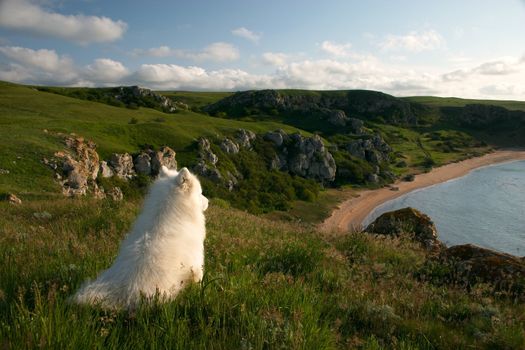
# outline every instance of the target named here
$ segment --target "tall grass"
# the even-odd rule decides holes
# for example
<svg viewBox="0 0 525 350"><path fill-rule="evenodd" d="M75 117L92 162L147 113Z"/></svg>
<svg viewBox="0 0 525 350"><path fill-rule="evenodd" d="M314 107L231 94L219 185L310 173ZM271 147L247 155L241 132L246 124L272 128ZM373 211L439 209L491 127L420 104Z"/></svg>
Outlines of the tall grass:
<svg viewBox="0 0 525 350"><path fill-rule="evenodd" d="M0 346L7 349L30 348L79 349L83 348L258 349L290 348L303 349L359 348L366 349L428 349L495 348L520 349L525 346L524 305L507 299L494 297L482 289L468 291L424 281L414 274L424 266L425 255L418 247L404 238L392 239L356 234L333 238L321 236L308 226L272 221L238 211L212 205L207 214L206 271L203 283L189 287L172 303L144 305L133 312L101 310L95 307L82 307L68 303L67 299L83 281L110 265L115 256L120 241L136 215L140 200L117 203L105 201L63 199L51 202L35 201L18 206L0 204L0 316ZM33 215L44 211L51 215Z"/></svg>

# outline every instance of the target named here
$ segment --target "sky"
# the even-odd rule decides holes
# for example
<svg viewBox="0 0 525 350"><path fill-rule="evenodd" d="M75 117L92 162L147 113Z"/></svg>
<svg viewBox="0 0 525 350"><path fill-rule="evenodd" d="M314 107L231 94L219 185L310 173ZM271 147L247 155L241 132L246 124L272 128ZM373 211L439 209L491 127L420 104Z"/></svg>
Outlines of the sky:
<svg viewBox="0 0 525 350"><path fill-rule="evenodd" d="M355 89L378 90L398 96L428 95L479 98L525 100L525 0L398 1L376 0L264 0L152 0L148 1L90 0L0 0L0 80L28 84L70 86L103 86L138 85L158 90L185 90L230 91L270 88L290 88L324 90Z"/></svg>

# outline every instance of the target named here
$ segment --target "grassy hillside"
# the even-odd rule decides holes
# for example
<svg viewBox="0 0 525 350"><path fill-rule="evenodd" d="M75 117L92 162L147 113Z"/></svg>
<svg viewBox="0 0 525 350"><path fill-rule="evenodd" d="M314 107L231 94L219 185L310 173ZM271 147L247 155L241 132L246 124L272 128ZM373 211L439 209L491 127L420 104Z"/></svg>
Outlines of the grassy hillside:
<svg viewBox="0 0 525 350"><path fill-rule="evenodd" d="M172 303L142 308L132 313L106 311L67 304L67 299L86 278L93 277L112 262L121 239L137 212L139 199L119 203L61 199L54 201L33 201L17 208L0 202L0 265L0 342L4 348L49 348L72 349L98 348L241 349L270 349L279 348L312 349L354 348L363 349L522 349L525 345L524 306L501 294L493 298L489 287L481 286L471 290L434 283L433 276L441 271L439 266L426 266L424 252L407 239L388 239L358 234L335 238L323 237L308 227L267 220L235 210L212 205L207 214L206 273L203 283L187 290ZM48 212L48 217L37 217L33 214Z"/></svg>
<svg viewBox="0 0 525 350"><path fill-rule="evenodd" d="M157 147L168 145L177 151L177 158L182 166L188 164L189 158L194 159L193 151L187 149L198 137L229 134L239 128L244 128L259 132L281 128L289 132L299 131L293 127L273 122L250 123L239 121L219 119L187 111L174 114L167 114L151 109L143 108L136 110L111 106L101 103L87 101L35 90L29 87L0 82L0 159L0 168L10 170L10 175L0 177L0 193L13 192L28 196L52 195L58 190L52 179L53 172L41 163L43 157L50 157L55 152L64 148L60 140L51 134L58 132L77 134L94 141L102 158L107 158L111 152L137 152L143 144Z"/></svg>
<svg viewBox="0 0 525 350"><path fill-rule="evenodd" d="M401 99L403 99L412 102L418 103L429 106L438 107L463 107L470 104L478 104L498 106L503 107L510 110L516 110L525 111L525 101L501 100L488 100L470 99L466 99L451 97L418 96L412 97L405 97Z"/></svg>

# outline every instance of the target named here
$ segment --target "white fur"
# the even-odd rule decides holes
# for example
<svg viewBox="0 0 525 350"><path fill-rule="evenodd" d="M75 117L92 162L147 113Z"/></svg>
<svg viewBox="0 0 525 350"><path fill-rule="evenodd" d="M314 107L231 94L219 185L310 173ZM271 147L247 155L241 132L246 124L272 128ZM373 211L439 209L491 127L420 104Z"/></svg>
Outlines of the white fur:
<svg viewBox="0 0 525 350"><path fill-rule="evenodd" d="M163 300L173 299L190 281L199 282L203 276L205 227L204 211L208 208L208 199L202 195L202 189L197 177L184 168L179 172L163 167L159 178L152 186L146 198L141 212L128 235L122 243L117 257L112 266L100 274L96 280L86 282L73 297L74 302L85 304L99 304L104 307L134 307L143 298L157 297Z"/></svg>

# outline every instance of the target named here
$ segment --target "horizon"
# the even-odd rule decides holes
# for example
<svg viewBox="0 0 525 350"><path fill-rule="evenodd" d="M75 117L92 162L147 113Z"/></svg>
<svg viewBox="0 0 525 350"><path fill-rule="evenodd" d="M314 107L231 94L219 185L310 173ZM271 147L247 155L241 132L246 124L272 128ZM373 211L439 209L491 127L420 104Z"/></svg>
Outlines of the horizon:
<svg viewBox="0 0 525 350"><path fill-rule="evenodd" d="M525 101L525 51L519 34L525 27L525 1L507 0L504 7L491 2L465 1L459 4L449 1L433 4L422 4L409 0L394 4L383 1L373 1L365 4L334 0L321 4L311 1L297 1L254 3L238 0L232 0L221 3L200 0L190 4L158 1L148 4L129 2L34 0L1 0L0 5L0 80L30 85L101 87L137 85L155 90L174 91L233 91L271 89L320 90L374 90L400 97L426 96Z"/></svg>

